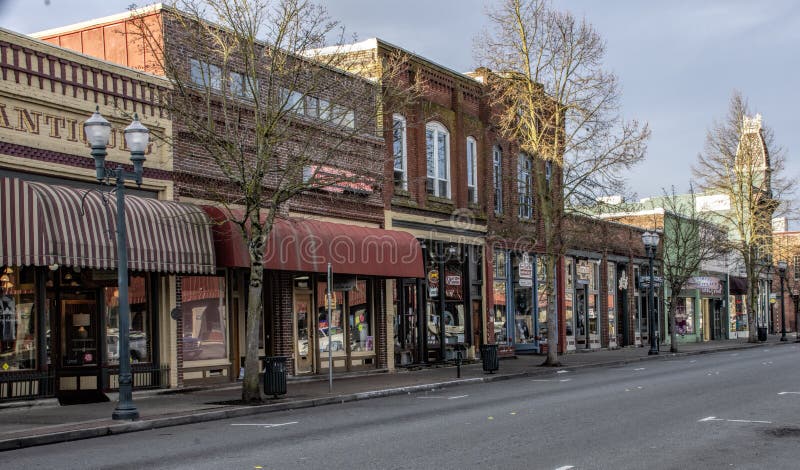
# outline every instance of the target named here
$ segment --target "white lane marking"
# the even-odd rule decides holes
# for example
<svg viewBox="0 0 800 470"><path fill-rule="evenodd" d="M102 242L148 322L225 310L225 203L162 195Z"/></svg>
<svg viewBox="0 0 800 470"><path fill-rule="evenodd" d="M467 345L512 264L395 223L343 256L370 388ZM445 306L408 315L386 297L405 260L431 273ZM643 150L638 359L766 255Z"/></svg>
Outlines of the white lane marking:
<svg viewBox="0 0 800 470"><path fill-rule="evenodd" d="M637 371L645 370L645 367L639 367L641 368L636 368L632 370Z"/></svg>
<svg viewBox="0 0 800 470"><path fill-rule="evenodd" d="M696 363L698 361L694 360L691 360L688 362L692 363Z"/></svg>
<svg viewBox="0 0 800 470"><path fill-rule="evenodd" d="M567 373L570 371L566 370L560 370L556 372L558 374Z"/></svg>
<svg viewBox="0 0 800 470"><path fill-rule="evenodd" d="M713 416L710 416L705 418L698 420L698 422L721 421L731 422L746 423L772 424L772 421L751 420L731 419L727 419L717 418Z"/></svg>
<svg viewBox="0 0 800 470"><path fill-rule="evenodd" d="M461 395L457 396L452 396L447 398L448 400L452 400L457 399L468 397L470 395Z"/></svg>
<svg viewBox="0 0 800 470"><path fill-rule="evenodd" d="M284 423L235 423L230 426L257 426L266 428L270 428L291 425L299 423L297 422L288 422Z"/></svg>
<svg viewBox="0 0 800 470"><path fill-rule="evenodd" d="M446 397L438 396L418 396L414 398L421 399L443 399Z"/></svg>
<svg viewBox="0 0 800 470"><path fill-rule="evenodd" d="M800 392L797 392L794 391L790 392L778 392L778 395L795 394L796 394L800 395Z"/></svg>
<svg viewBox="0 0 800 470"><path fill-rule="evenodd" d="M567 470L575 468L575 467L570 465L567 465L556 468L555 470Z"/></svg>
<svg viewBox="0 0 800 470"><path fill-rule="evenodd" d="M573 380L569 378L566 379L560 379L559 382L567 382Z"/></svg>

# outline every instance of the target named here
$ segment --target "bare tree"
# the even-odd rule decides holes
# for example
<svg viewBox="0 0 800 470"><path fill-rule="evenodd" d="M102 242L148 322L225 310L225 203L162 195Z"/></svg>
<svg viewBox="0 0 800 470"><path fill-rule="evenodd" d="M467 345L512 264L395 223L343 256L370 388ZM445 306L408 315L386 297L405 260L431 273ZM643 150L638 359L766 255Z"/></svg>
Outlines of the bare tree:
<svg viewBox="0 0 800 470"><path fill-rule="evenodd" d="M567 12L558 11L546 0L505 0L488 11L490 27L475 42L476 59L491 70L488 81L493 108L500 114L499 129L504 137L517 143L523 152L543 163L534 174L535 205L543 232L535 237L544 245L546 270L548 352L545 365L559 365L556 347L558 332L556 326L557 307L555 283L558 261L566 247L561 222L565 207L575 207L594 202L599 196L619 192L624 182L619 173L643 159L649 134L648 126L623 120L619 114L619 90L617 78L603 68L605 45L600 35L591 25Z"/></svg>
<svg viewBox="0 0 800 470"><path fill-rule="evenodd" d="M245 368L242 395L244 401L260 401L258 361L259 333L262 324L265 245L277 218L286 215L291 208L314 203L313 198L346 198L338 188L367 187L379 208L383 165L380 119L381 103L413 95L386 85L404 82L395 78L404 59L399 56L383 62L379 72L383 86L337 71L339 54L319 55L309 51L343 45L343 29L329 17L325 9L305 0L184 0L164 9L163 23L155 24L139 14L136 28L152 62L147 68L168 78L172 88L163 101L173 118L176 152L189 152L203 177L183 182L183 186L224 206L229 220L240 227L250 256Z"/></svg>
<svg viewBox="0 0 800 470"><path fill-rule="evenodd" d="M707 193L724 196L726 207L714 213L729 230L728 247L739 255L745 269L748 281L747 302L749 342L757 342L757 304L760 291L759 282L762 276L768 274L772 264L772 218L783 201L782 210L788 210L785 198L790 188L788 182L783 176L785 158L783 150L777 146L773 132L762 124L760 114L752 118L747 102L739 92L734 92L731 98L728 113L724 120L714 123L707 134L704 152L698 156L698 161L693 170L701 188Z"/></svg>
<svg viewBox="0 0 800 470"><path fill-rule="evenodd" d="M665 285L669 288L669 295L665 296L670 332L670 352L678 352L677 341L676 312L681 292L686 286L691 277L698 275L705 264L716 260L725 255L725 250L727 239L725 229L713 223L710 212L702 212L698 210L694 190L690 187L689 195L677 195L674 187L658 200L660 214L654 215L653 228L662 230L662 273Z"/></svg>

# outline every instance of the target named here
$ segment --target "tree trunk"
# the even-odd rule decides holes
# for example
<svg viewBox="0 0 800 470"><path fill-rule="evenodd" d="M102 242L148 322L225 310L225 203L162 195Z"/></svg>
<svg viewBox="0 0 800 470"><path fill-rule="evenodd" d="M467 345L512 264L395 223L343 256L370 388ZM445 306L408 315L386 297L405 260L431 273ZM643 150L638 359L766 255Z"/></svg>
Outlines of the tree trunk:
<svg viewBox="0 0 800 470"><path fill-rule="evenodd" d="M546 358L542 366L560 367L561 364L558 358L558 342L559 334L556 321L558 313L557 298L555 290L558 261L557 257L550 255L545 257L546 273L546 295L548 300L546 321L548 330L547 334L548 350Z"/></svg>
<svg viewBox="0 0 800 470"><path fill-rule="evenodd" d="M668 316L669 325L670 331L670 353L677 353L678 351L677 343L676 320L675 316L676 304L672 299L669 303Z"/></svg>
<svg viewBox="0 0 800 470"><path fill-rule="evenodd" d="M242 388L242 400L246 402L258 402L263 401L259 378L259 362L258 358L259 340L263 310L263 279L264 273L263 262L264 244L259 240L250 242L251 267L248 294L248 304L246 328L246 347L245 370Z"/></svg>
<svg viewBox="0 0 800 470"><path fill-rule="evenodd" d="M758 280L756 277L755 271L751 265L752 261L750 262L746 262L747 266L748 288L747 293L748 327L749 331L748 338L748 342L753 343L758 343L757 318L757 304Z"/></svg>

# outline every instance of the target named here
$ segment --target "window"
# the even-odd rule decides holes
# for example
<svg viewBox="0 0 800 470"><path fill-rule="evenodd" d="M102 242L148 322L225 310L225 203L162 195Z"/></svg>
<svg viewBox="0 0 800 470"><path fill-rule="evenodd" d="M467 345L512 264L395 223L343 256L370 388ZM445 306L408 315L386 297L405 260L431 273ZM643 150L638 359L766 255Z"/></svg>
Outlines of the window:
<svg viewBox="0 0 800 470"><path fill-rule="evenodd" d="M403 116L395 114L393 117L393 145L394 167L394 187L397 189L407 189L407 172L406 174L407 160L406 133L407 132L406 121Z"/></svg>
<svg viewBox="0 0 800 470"><path fill-rule="evenodd" d="M502 151L499 146L495 146L493 150L493 180L494 202L494 210L496 214L502 214L503 210L502 172Z"/></svg>
<svg viewBox="0 0 800 470"><path fill-rule="evenodd" d="M299 92L282 88L280 88L279 97L281 105L281 110L293 112L299 114L305 114L303 103L303 95Z"/></svg>
<svg viewBox="0 0 800 470"><path fill-rule="evenodd" d="M36 316L34 279L35 268L31 267L9 266L3 266L0 270L0 364L2 368L0 372L33 369L37 368L37 337L39 333ZM74 317L67 317L67 321Z"/></svg>
<svg viewBox="0 0 800 470"><path fill-rule="evenodd" d="M147 286L146 277L141 275L131 275L129 282L129 314L130 318L129 329L129 349L132 362L151 362L152 341L151 326L148 304ZM118 364L119 360L119 291L117 287L104 287L107 359L110 364Z"/></svg>
<svg viewBox="0 0 800 470"><path fill-rule="evenodd" d="M322 120L327 121L331 119L333 112L331 103L327 100L319 99L318 102L319 103L318 118Z"/></svg>
<svg viewBox="0 0 800 470"><path fill-rule="evenodd" d="M467 171L468 202L475 203L478 203L477 184L477 147L476 140L472 137L468 137L466 143Z"/></svg>
<svg viewBox="0 0 800 470"><path fill-rule="evenodd" d="M206 87L215 90L222 90L222 74L221 70L218 66L195 59L190 59L190 77L192 82L197 85Z"/></svg>
<svg viewBox="0 0 800 470"><path fill-rule="evenodd" d="M228 76L228 91L234 96L253 100L255 94L258 90L258 81L252 82L252 87L250 77L247 77L243 74L236 72L230 72Z"/></svg>
<svg viewBox="0 0 800 470"><path fill-rule="evenodd" d="M521 154L518 159L518 182L519 204L519 217L522 219L532 219L532 198L531 194L532 188L532 161L527 155Z"/></svg>
<svg viewBox="0 0 800 470"><path fill-rule="evenodd" d="M794 280L798 281L799 279L800 281L800 256L794 256L793 260L794 274Z"/></svg>
<svg viewBox="0 0 800 470"><path fill-rule="evenodd" d="M208 360L228 360L228 334L226 284L224 276L189 276L182 278L182 304L183 336L182 341L183 357L185 361Z"/></svg>
<svg viewBox="0 0 800 470"><path fill-rule="evenodd" d="M427 182L427 190L428 194L445 198L450 198L449 166L449 135L445 128L440 124L436 123L429 123L426 127Z"/></svg>

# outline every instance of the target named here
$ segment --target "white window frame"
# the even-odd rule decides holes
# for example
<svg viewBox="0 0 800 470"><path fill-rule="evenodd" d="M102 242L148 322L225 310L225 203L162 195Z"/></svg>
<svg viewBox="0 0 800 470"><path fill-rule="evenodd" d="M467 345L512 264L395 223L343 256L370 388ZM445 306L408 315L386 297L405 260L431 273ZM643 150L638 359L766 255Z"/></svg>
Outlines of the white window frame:
<svg viewBox="0 0 800 470"><path fill-rule="evenodd" d="M477 178L477 142L475 138L469 135L466 140L467 177L467 191L468 201L471 203L478 203Z"/></svg>
<svg viewBox="0 0 800 470"><path fill-rule="evenodd" d="M407 122L404 116L397 114L393 114L392 133L392 145L394 161L393 166L393 177L395 188L399 188L404 190L408 190L407 157ZM396 147L395 139L399 139L399 148ZM400 136L395 135L399 130ZM400 177L398 180L398 174Z"/></svg>
<svg viewBox="0 0 800 470"><path fill-rule="evenodd" d="M496 145L493 148L493 182L494 204L494 208L495 214L503 214L503 199L502 176L502 149Z"/></svg>
<svg viewBox="0 0 800 470"><path fill-rule="evenodd" d="M450 135L448 130L441 124L437 122L430 122L426 124L426 164L428 160L427 156L431 151L433 156L433 167L427 168L427 192L433 196L451 199L450 168ZM444 161L445 159L444 177L439 176L441 170L439 160L440 147L439 146L439 137L442 134L445 138ZM445 190L443 195L442 192L441 183L445 183ZM427 138L430 131L432 134L432 139Z"/></svg>
<svg viewBox="0 0 800 470"><path fill-rule="evenodd" d="M533 215L532 204L532 179L533 165L532 160L528 155L520 153L518 157L518 184L519 206L519 218L527 220L531 219Z"/></svg>

